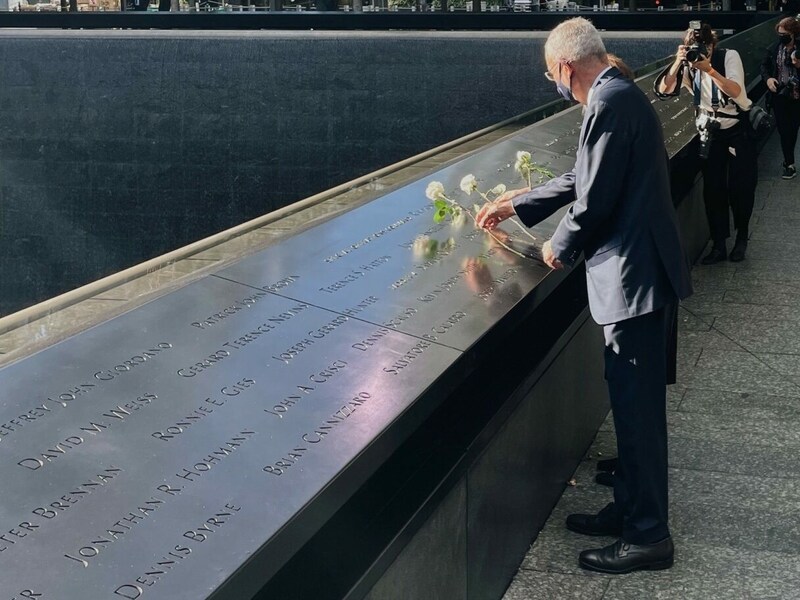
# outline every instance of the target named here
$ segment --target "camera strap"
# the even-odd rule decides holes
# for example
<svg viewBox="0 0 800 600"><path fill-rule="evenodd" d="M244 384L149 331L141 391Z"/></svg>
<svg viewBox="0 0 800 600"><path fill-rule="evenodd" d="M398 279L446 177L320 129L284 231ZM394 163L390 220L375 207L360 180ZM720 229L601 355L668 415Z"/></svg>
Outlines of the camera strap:
<svg viewBox="0 0 800 600"><path fill-rule="evenodd" d="M701 104L701 78L702 72L696 69L694 76L693 84L694 104L696 109L696 113L699 112ZM719 87L711 80L711 106L715 119L717 116L717 112L720 106L719 95Z"/></svg>

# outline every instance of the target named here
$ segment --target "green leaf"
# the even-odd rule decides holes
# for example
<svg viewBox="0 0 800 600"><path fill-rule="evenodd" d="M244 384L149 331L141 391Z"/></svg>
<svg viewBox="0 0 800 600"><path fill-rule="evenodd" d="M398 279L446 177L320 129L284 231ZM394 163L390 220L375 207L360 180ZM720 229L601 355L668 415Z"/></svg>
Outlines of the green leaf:
<svg viewBox="0 0 800 600"><path fill-rule="evenodd" d="M440 199L436 199L434 202L434 206L437 211L440 211L446 209L448 205L446 201Z"/></svg>
<svg viewBox="0 0 800 600"><path fill-rule="evenodd" d="M439 223L444 219L446 215L446 211L444 210L439 210L434 214L433 219L435 223Z"/></svg>

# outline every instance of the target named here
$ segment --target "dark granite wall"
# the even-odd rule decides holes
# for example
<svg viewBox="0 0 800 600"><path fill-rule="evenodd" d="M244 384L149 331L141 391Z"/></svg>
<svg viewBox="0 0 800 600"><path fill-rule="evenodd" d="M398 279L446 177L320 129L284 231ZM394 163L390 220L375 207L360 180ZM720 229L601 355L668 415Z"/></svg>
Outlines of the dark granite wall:
<svg viewBox="0 0 800 600"><path fill-rule="evenodd" d="M476 33L189 32L5 31L0 34L0 316L140 262L554 99L554 87L542 78L544 33ZM673 51L677 37L670 34L608 34L608 47L637 67Z"/></svg>

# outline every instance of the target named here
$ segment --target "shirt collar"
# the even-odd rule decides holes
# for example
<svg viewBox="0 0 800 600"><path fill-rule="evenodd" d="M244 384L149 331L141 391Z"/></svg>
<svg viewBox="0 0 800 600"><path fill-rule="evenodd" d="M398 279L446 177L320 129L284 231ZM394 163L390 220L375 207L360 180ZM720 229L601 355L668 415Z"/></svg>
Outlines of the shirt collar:
<svg viewBox="0 0 800 600"><path fill-rule="evenodd" d="M588 94L587 103L587 108L591 103L592 99L595 88L599 86L601 79L606 75L608 71L615 67L609 66L600 73L598 74L591 87Z"/></svg>

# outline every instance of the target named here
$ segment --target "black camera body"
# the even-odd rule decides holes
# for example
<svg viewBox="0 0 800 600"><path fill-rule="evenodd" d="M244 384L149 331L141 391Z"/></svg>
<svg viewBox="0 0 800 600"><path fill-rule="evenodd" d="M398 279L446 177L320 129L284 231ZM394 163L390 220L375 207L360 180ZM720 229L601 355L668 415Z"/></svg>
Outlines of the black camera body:
<svg viewBox="0 0 800 600"><path fill-rule="evenodd" d="M690 27L693 31L694 43L686 49L686 61L689 63L694 63L709 56L708 48L702 40L702 25L700 21L690 21Z"/></svg>
<svg viewBox="0 0 800 600"><path fill-rule="evenodd" d="M696 43L688 47L686 53L686 60L690 63L694 63L708 56L708 49L704 43L700 42L701 43Z"/></svg>

